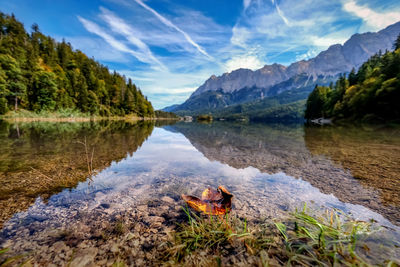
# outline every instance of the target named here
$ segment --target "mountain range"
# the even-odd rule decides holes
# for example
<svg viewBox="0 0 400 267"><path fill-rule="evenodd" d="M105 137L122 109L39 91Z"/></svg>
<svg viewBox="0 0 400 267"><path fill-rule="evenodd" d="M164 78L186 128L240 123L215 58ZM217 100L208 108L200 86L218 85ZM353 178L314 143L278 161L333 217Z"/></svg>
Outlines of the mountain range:
<svg viewBox="0 0 400 267"><path fill-rule="evenodd" d="M326 85L337 80L339 75L350 72L353 68L357 69L374 54L388 50L392 50L394 42L400 32L400 21L378 32L370 32L354 35L342 45L338 44L333 45L312 59L299 61L287 66L279 64L266 65L262 68L254 71L247 69L238 69L220 76L213 75L190 96L184 103L167 107L162 110L175 112L180 115L194 115L204 113L211 113L220 117L228 117L236 114L248 116L250 111L260 113L260 109L272 109L273 113L280 112L281 106L291 103L302 104L316 84L321 85ZM272 114L266 114L267 118Z"/></svg>

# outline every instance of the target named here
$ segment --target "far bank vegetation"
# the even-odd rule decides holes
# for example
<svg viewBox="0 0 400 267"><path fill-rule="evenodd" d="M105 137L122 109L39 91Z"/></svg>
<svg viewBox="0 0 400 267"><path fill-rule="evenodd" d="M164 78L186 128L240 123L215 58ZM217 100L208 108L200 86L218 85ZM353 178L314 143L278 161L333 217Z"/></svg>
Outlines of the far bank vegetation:
<svg viewBox="0 0 400 267"><path fill-rule="evenodd" d="M389 51L383 54L379 53L373 56L361 66L357 72L353 69L348 76L344 75L338 79L335 85L325 86L316 86L314 90L308 98L306 106L305 119L326 118L353 120L359 120L368 122L399 121L400 115L400 108L399 104L400 96L400 34L395 43L393 52Z"/></svg>

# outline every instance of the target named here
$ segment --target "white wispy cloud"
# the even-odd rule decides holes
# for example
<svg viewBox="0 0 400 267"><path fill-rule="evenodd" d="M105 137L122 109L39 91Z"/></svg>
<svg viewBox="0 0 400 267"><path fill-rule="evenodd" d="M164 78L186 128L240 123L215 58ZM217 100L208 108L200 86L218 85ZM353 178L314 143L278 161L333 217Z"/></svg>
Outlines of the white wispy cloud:
<svg viewBox="0 0 400 267"><path fill-rule="evenodd" d="M106 21L113 31L124 35L127 40L138 48L142 54L142 57L146 57L146 62L153 62L157 64L162 68L166 70L168 68L164 64L159 61L153 54L150 49L141 39L137 38L137 34L134 29L130 26L123 20L110 11L104 8L100 8L101 12L102 12L101 17Z"/></svg>
<svg viewBox="0 0 400 267"><path fill-rule="evenodd" d="M252 0L243 0L243 9L246 10L250 5Z"/></svg>
<svg viewBox="0 0 400 267"><path fill-rule="evenodd" d="M208 58L212 60L214 59L205 51L205 49L198 44L184 31L169 20L147 5L140 0L135 0L137 3L150 12L155 16L165 25L174 29L183 35L186 40L197 49L200 53L204 55Z"/></svg>
<svg viewBox="0 0 400 267"><path fill-rule="evenodd" d="M288 19L286 18L284 14L281 10L278 5L278 3L275 3L275 6L278 14L282 19L286 25L290 26L290 23Z"/></svg>
<svg viewBox="0 0 400 267"><path fill-rule="evenodd" d="M257 56L253 55L238 55L240 56L235 56L226 62L226 72L230 72L237 69L242 68L244 68L254 70L261 68L264 65Z"/></svg>
<svg viewBox="0 0 400 267"><path fill-rule="evenodd" d="M79 20L88 31L101 37L109 44L116 49L120 51L130 53L131 51L129 48L122 43L117 40L113 37L105 32L105 30L101 29L101 27L94 23L79 16L78 17Z"/></svg>
<svg viewBox="0 0 400 267"><path fill-rule="evenodd" d="M95 23L79 16L78 17L79 20L86 29L88 31L99 36L105 40L110 46L119 51L130 54L137 58L138 60L142 62L151 64L154 63L152 59L142 53L136 51L130 48L122 42L118 40L111 35L106 32L106 30L105 30Z"/></svg>
<svg viewBox="0 0 400 267"><path fill-rule="evenodd" d="M75 36L77 37L72 36L65 38L65 36L60 36L55 39L59 40L65 39L72 44L73 48L83 51L88 51L91 53L85 52L89 55L92 56L97 60L108 62L129 63L130 61L129 57L127 57L125 53L115 49L107 43L102 41L102 38L93 38L85 36Z"/></svg>
<svg viewBox="0 0 400 267"><path fill-rule="evenodd" d="M134 71L127 69L121 69L117 71L138 82L137 83L142 90L149 98L157 109L176 103L183 103L191 94L195 90L210 76L210 73L205 69L195 72L179 73L160 71L148 71L146 70ZM215 68L210 71L218 71Z"/></svg>
<svg viewBox="0 0 400 267"><path fill-rule="evenodd" d="M283 0L279 1L269 0L265 0L257 2L257 8L251 8L247 9L246 13L241 15L238 21L232 29L232 36L230 40L231 45L242 48L242 58L245 58L247 51L253 49L255 45L261 46L260 51L252 55L252 60L255 57L264 64L269 64L273 63L284 55L291 55L286 62L281 59L279 63L287 64L293 62L298 58L306 59L311 57L309 51L313 51L313 55L336 43L342 43L350 37L358 28L356 26L341 24L336 25L335 22L345 19L346 15L342 10L342 6L341 2L329 1L307 0L301 1ZM311 10L310 6L319 7Z"/></svg>
<svg viewBox="0 0 400 267"><path fill-rule="evenodd" d="M337 37L336 37L333 35L327 36L310 36L309 39L314 46L319 47L325 48L330 46L334 44L343 44L349 37L349 35L343 36L337 35Z"/></svg>
<svg viewBox="0 0 400 267"><path fill-rule="evenodd" d="M296 55L296 61L307 60L314 57L318 54L318 50L316 49L311 49L309 50L305 53L300 54Z"/></svg>
<svg viewBox="0 0 400 267"><path fill-rule="evenodd" d="M241 27L237 25L235 25L232 29L232 36L230 40L233 45L239 46L245 48L246 48L247 44L247 40L251 37L252 34L250 30L245 27Z"/></svg>
<svg viewBox="0 0 400 267"><path fill-rule="evenodd" d="M125 7L130 9L131 16L127 18L107 8L101 8L99 13L94 19L78 18L86 30L102 38L111 48L109 52L127 53L132 55L140 61L150 64L151 68L145 65L131 64L133 70L125 69L130 65L126 63L115 69L127 77L132 78L141 89L144 94L148 96L156 108L161 108L170 104L182 102L213 73L220 73L226 69L220 67L220 63L211 60L195 50L193 45L185 38L181 31L185 32L190 37L212 47L211 51L217 51L229 42L229 34L226 27L216 23L211 19L198 11L185 8L179 9L174 9L174 20L173 25L179 25L180 32L170 25L166 25L159 17L150 15L143 17L143 7L139 5L123 2ZM168 68L164 68L162 62L168 62ZM129 58L128 62L135 62ZM137 16L142 16L138 21Z"/></svg>
<svg viewBox="0 0 400 267"><path fill-rule="evenodd" d="M344 10L353 14L362 19L369 26L374 29L380 29L388 26L396 22L400 21L400 10L395 11L377 12L365 5L359 5L355 0L351 0L343 4Z"/></svg>

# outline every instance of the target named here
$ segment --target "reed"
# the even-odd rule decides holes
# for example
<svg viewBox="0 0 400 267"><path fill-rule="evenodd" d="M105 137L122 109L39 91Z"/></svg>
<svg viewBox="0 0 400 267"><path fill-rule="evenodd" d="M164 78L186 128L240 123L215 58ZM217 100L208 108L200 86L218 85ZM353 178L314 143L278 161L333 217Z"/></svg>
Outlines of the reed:
<svg viewBox="0 0 400 267"><path fill-rule="evenodd" d="M88 145L86 136L85 135L84 141L78 141L76 142L83 145L85 150L85 154L87 166L89 178L91 180L94 173L93 168L94 147L93 145L91 153L89 153L89 145Z"/></svg>

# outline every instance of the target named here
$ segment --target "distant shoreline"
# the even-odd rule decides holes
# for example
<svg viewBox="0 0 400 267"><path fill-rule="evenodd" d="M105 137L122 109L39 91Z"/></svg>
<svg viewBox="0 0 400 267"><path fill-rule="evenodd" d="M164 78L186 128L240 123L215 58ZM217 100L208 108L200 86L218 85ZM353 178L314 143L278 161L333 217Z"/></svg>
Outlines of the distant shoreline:
<svg viewBox="0 0 400 267"><path fill-rule="evenodd" d="M0 116L0 120L4 120L10 122L12 121L17 122L40 122L38 121L47 122L87 122L91 121L112 120L120 120L131 121L164 120L181 120L178 118L153 118L131 117L68 117L64 118L50 117L37 117L33 118L29 117L6 117Z"/></svg>
<svg viewBox="0 0 400 267"><path fill-rule="evenodd" d="M29 111L23 110L22 112L14 113L16 112L0 115L0 120L19 122L34 122L38 121L49 122L87 122L91 121L114 120L136 121L151 120L178 120L181 118L175 118L153 117L140 117L132 115L122 116L92 116L88 114L81 113L64 115L66 114L60 114L56 112L53 113L39 114Z"/></svg>

